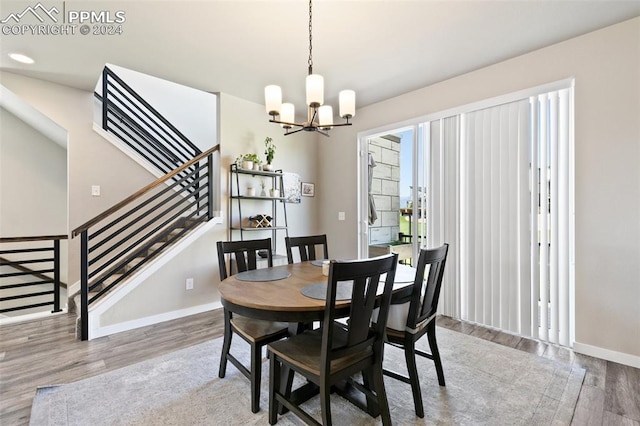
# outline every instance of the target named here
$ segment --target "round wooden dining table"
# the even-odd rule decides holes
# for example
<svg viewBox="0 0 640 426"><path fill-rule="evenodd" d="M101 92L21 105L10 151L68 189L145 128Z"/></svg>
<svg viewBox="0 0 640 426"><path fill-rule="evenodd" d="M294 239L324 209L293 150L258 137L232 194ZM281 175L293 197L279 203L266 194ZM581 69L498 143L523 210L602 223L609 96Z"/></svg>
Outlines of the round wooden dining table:
<svg viewBox="0 0 640 426"><path fill-rule="evenodd" d="M325 305L325 298L315 298L306 296L302 292L305 287L318 283L326 283L328 277L322 274L322 268L319 261L314 262L308 261L299 263L276 266L269 269L281 275L288 273L289 277L267 281L246 281L239 279L237 274L230 276L221 282L219 288L222 305L230 311L245 316L258 319L270 320L294 323L302 323L323 320ZM413 281L415 270L407 266L398 265L394 287L394 293L410 285ZM340 314L348 315L350 300L336 300L336 307Z"/></svg>

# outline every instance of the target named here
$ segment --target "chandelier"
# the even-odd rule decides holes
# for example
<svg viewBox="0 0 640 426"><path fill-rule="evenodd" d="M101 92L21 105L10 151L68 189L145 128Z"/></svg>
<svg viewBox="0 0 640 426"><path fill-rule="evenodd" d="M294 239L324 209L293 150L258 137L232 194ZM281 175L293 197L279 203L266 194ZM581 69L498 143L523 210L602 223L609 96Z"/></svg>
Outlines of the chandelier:
<svg viewBox="0 0 640 426"><path fill-rule="evenodd" d="M282 92L280 86L270 85L265 87L265 104L267 113L271 116L270 122L280 124L285 130L285 135L296 133L300 131L316 132L329 137L328 132L331 128L339 126L348 126L352 124L349 120L355 115L355 92L351 90L344 90L339 93L339 110L340 116L346 122L337 124L333 122L333 111L331 105L324 105L324 81L321 75L313 74L312 45L312 1L309 0L309 47L308 74L306 81L307 122L295 123L295 106L291 103L282 103Z"/></svg>

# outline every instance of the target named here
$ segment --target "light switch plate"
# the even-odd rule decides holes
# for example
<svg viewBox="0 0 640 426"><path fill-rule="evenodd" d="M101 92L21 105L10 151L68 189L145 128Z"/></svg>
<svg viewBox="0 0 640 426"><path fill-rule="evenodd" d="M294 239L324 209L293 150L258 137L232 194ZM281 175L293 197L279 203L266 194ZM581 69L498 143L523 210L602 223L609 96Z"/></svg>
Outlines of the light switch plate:
<svg viewBox="0 0 640 426"><path fill-rule="evenodd" d="M92 185L91 190L91 195L94 196L100 196L101 194L101 189L100 185Z"/></svg>
<svg viewBox="0 0 640 426"><path fill-rule="evenodd" d="M338 212L338 220L340 221L344 221L345 219L345 212Z"/></svg>

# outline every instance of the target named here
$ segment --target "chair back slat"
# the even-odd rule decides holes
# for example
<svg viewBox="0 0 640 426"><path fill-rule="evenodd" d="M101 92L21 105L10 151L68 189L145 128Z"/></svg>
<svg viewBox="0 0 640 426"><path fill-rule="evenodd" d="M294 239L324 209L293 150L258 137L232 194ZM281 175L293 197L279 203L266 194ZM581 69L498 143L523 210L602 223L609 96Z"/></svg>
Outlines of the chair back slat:
<svg viewBox="0 0 640 426"><path fill-rule="evenodd" d="M299 256L301 262L317 259L316 250L317 246L322 246L323 259L328 259L328 251L327 238L325 234L321 235L296 237L286 237L285 242L287 253L288 263L290 264L294 263L293 248L298 248Z"/></svg>
<svg viewBox="0 0 640 426"><path fill-rule="evenodd" d="M323 326L321 368L328 372L331 360L362 351L370 348L375 352L381 353L384 340L383 338L397 263L397 254L389 254L378 258L344 262L332 260L328 280L326 304ZM339 342L334 341L334 329L332 325L336 319L336 301L337 287L352 281L352 292L350 312L346 328L347 337L345 341ZM377 305L380 309L379 320L372 328L370 322L372 311ZM377 304L380 275L387 273L383 291Z"/></svg>
<svg viewBox="0 0 640 426"><path fill-rule="evenodd" d="M407 327L412 329L422 322L436 313L449 245L445 244L437 249L422 249L418 259L410 306L407 321ZM428 272L425 278L425 271L428 265Z"/></svg>
<svg viewBox="0 0 640 426"><path fill-rule="evenodd" d="M232 256L236 266L236 272L243 272L249 270L255 270L257 266L258 251L267 250L267 262L269 267L273 266L273 258L271 244L271 238L266 239L237 241L218 241L217 245L220 279L223 280L232 275L231 266L231 262L229 262L229 269L227 271L225 255Z"/></svg>

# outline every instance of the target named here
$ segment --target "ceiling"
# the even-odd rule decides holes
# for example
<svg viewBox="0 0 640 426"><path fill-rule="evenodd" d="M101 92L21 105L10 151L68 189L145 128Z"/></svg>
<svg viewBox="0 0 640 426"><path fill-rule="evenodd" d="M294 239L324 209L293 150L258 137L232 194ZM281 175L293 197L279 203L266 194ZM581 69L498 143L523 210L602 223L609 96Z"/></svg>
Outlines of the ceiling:
<svg viewBox="0 0 640 426"><path fill-rule="evenodd" d="M0 69L87 90L93 90L104 63L111 63L206 91L222 92L262 104L264 85L277 84L283 87L283 100L295 102L300 113L304 100L304 81L307 71L308 47L308 3L304 0L274 1L243 0L157 1L42 1L47 8L55 6L67 13L78 10L107 11L113 19L117 10L123 11L126 18L120 35L81 35L78 30L72 35L1 35ZM613 24L640 16L640 1L591 0L569 1L559 0L475 1L363 1L316 0L313 4L313 70L325 77L325 102L335 104L338 91L347 88L356 90L358 107L377 102ZM39 1L1 1L0 21ZM26 65L16 63L7 56L12 51L32 56L36 64ZM33 17L25 15L19 23L37 23Z"/></svg>

